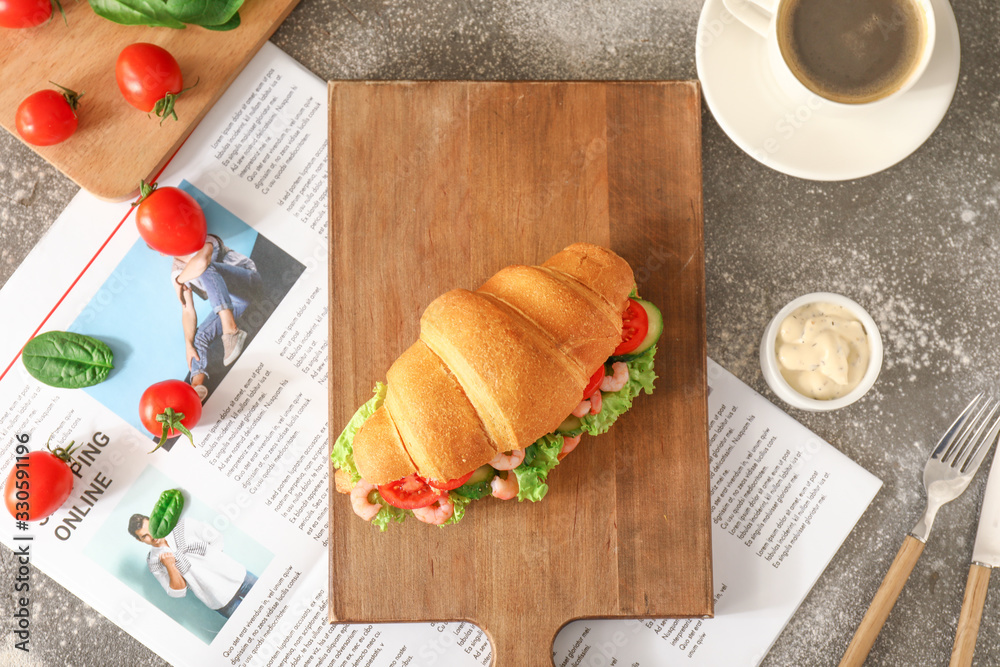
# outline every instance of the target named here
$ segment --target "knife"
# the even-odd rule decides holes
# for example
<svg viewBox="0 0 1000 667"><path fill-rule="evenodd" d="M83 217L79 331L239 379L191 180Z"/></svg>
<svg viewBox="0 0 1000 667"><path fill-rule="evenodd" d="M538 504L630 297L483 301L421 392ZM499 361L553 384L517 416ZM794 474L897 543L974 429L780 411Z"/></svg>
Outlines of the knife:
<svg viewBox="0 0 1000 667"><path fill-rule="evenodd" d="M995 454L981 507L979 523L965 592L949 667L968 667L972 661L992 568L1000 565L1000 463L996 460L1000 458Z"/></svg>

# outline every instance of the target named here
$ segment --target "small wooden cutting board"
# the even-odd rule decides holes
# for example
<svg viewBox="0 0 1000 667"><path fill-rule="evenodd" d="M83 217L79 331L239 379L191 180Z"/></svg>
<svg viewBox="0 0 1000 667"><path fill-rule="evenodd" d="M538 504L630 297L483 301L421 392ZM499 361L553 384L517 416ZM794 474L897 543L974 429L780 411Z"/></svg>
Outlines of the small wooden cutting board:
<svg viewBox="0 0 1000 667"><path fill-rule="evenodd" d="M31 29L0 29L0 69L5 75L0 91L0 125L16 136L15 113L22 99L39 90L53 87L50 81L84 94L78 111L79 127L70 139L53 147L29 147L84 189L101 198L114 201L128 200L139 187L139 181L155 175L300 0L248 0L240 11L241 25L233 31L217 32L193 26L181 29L122 26L95 15L86 0L62 1L67 23L57 13L50 22ZM127 104L117 87L114 65L122 48L136 42L151 42L168 50L179 63L187 86L198 84L178 98L175 106L179 121L169 119L162 123Z"/></svg>
<svg viewBox="0 0 1000 667"><path fill-rule="evenodd" d="M335 82L330 84L331 256L331 435L334 440L396 357L418 337L420 313L437 295L456 287L474 289L506 264L538 264L574 241L587 241L608 246L630 262L640 295L661 307L666 327L658 347L656 392L640 397L605 436L588 437L549 475L549 495L539 503L487 500L472 503L460 525L439 528L411 520L383 534L353 514L348 497L334 492L331 473L330 619L335 622L466 620L482 626L493 642L494 664L503 667L550 666L552 640L562 624L579 617L687 617L713 614L706 400L706 356L700 140L700 90L696 82L590 83Z"/></svg>

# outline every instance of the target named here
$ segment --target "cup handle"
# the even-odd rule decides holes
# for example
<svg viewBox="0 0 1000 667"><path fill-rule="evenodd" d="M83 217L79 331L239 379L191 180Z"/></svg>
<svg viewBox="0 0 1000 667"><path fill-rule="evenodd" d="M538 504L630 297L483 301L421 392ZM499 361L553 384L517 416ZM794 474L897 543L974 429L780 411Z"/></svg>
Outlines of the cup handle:
<svg viewBox="0 0 1000 667"><path fill-rule="evenodd" d="M778 0L723 0L724 7L742 23L762 37L766 37Z"/></svg>

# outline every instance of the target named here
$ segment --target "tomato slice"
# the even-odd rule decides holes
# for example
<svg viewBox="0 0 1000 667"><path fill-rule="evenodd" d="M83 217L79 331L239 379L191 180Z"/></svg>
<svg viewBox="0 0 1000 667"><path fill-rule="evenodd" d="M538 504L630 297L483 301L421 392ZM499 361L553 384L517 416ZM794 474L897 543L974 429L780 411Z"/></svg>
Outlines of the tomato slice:
<svg viewBox="0 0 1000 667"><path fill-rule="evenodd" d="M595 371L593 376L590 379L585 389L584 388L583 399L585 400L589 398L597 391L605 376L605 368L603 364Z"/></svg>
<svg viewBox="0 0 1000 667"><path fill-rule="evenodd" d="M446 493L432 487L421 477L415 473L390 483L377 486L381 497L389 504L401 509L418 509L432 504Z"/></svg>
<svg viewBox="0 0 1000 667"><path fill-rule="evenodd" d="M616 356L626 354L637 349L644 339L648 331L649 325L648 316L644 308L630 297L628 306L623 314L623 334L622 341L614 351L612 356Z"/></svg>
<svg viewBox="0 0 1000 667"><path fill-rule="evenodd" d="M426 480L429 485L440 490L452 490L464 485L471 477L475 470L475 469L465 475L445 482L441 482L436 480L430 479Z"/></svg>

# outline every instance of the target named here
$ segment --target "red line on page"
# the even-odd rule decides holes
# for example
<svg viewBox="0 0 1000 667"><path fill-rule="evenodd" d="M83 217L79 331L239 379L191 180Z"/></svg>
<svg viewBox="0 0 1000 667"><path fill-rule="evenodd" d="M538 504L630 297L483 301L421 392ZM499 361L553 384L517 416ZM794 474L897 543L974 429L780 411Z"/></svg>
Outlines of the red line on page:
<svg viewBox="0 0 1000 667"><path fill-rule="evenodd" d="M35 337L85 274L132 213L131 207L125 215L91 258L28 339L25 344ZM24 346L22 347L0 375L0 382L6 376L23 352ZM154 184L176 154L176 151L150 181Z"/></svg>

